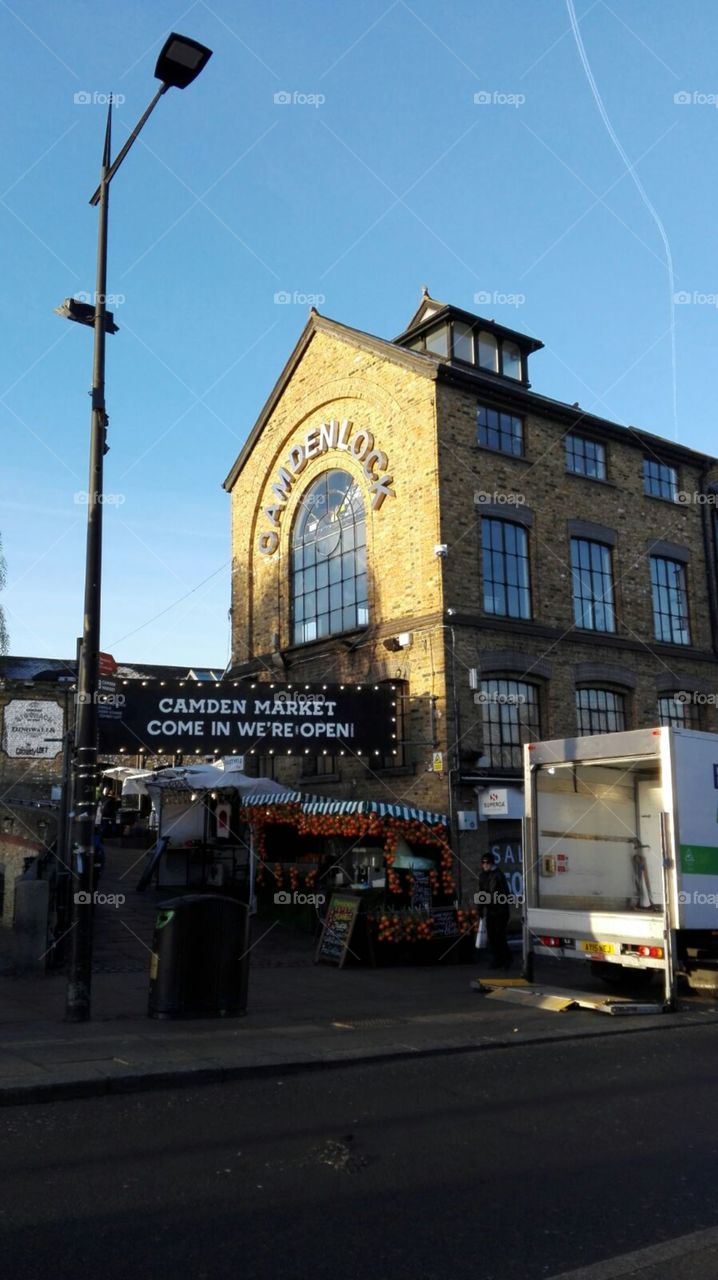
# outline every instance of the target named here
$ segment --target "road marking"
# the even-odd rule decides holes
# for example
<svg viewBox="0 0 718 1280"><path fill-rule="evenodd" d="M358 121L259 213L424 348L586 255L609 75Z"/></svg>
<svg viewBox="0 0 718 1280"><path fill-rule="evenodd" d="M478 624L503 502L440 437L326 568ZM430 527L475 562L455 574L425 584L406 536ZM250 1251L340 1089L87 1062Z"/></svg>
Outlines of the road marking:
<svg viewBox="0 0 718 1280"><path fill-rule="evenodd" d="M718 1228L708 1228L656 1245L621 1255L570 1271L554 1275L548 1280L617 1280L621 1277L638 1273L643 1268L666 1262L718 1245Z"/></svg>

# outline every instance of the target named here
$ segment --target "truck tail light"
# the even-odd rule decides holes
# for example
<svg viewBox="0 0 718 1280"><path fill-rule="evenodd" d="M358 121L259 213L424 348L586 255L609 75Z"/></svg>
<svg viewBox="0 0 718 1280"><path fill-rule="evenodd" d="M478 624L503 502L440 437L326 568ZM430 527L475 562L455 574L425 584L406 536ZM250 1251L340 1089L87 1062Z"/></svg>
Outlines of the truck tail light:
<svg viewBox="0 0 718 1280"><path fill-rule="evenodd" d="M547 947L559 947L562 945L562 941L560 937L549 935L545 936L540 936L539 939L540 944Z"/></svg>

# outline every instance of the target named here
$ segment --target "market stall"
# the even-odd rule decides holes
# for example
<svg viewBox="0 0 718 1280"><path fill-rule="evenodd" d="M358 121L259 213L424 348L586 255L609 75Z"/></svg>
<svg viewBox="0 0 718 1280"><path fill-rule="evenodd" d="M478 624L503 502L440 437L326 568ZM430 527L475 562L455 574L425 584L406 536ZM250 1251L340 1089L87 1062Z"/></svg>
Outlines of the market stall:
<svg viewBox="0 0 718 1280"><path fill-rule="evenodd" d="M102 772L102 793L100 799L100 808L103 836L135 836L148 834L156 830L156 817L143 781L152 774L147 768L124 766L114 766Z"/></svg>
<svg viewBox="0 0 718 1280"><path fill-rule="evenodd" d="M292 908L296 922L322 931L317 958L343 964L352 960L375 964L393 961L420 962L439 960L455 949L457 961L470 952L478 925L476 910L463 911L457 904L452 852L447 840L447 816L409 807L365 800L335 801L309 796L288 798L258 792L245 795L242 804L252 831L257 861L256 886L258 909L286 921ZM326 938L339 900L344 904L344 921L352 915L351 942L336 959Z"/></svg>
<svg viewBox="0 0 718 1280"><path fill-rule="evenodd" d="M249 778L238 769L216 765L197 765L130 774L123 780L123 789L138 790L150 798L157 825L157 844L150 850L138 887L145 888L153 879L158 887L204 887L234 891L247 901L252 901L254 889L254 862L251 834L241 802L242 795L261 786L264 792L282 799L291 798L295 793L269 779Z"/></svg>

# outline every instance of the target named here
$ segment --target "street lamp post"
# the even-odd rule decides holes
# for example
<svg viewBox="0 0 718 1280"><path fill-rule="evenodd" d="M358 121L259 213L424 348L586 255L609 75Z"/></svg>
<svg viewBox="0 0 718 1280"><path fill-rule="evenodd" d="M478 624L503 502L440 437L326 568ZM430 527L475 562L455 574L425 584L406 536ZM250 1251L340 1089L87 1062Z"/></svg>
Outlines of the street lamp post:
<svg viewBox="0 0 718 1280"><path fill-rule="evenodd" d="M198 76L211 56L210 49L190 39L172 32L161 50L154 73L161 86L115 159L111 161L111 133L112 97L109 102L99 186L89 202L99 206L95 307L68 298L57 311L67 318L94 327L93 375L91 397L91 424L83 626L77 685L77 707L74 772L75 786L72 861L74 877L70 955L66 1000L66 1020L76 1022L89 1020L91 1009L94 837L98 743L97 696L100 641L103 469L108 418L105 403L105 349L107 332L116 332L113 317L106 309L109 184L162 95L171 87L184 89Z"/></svg>

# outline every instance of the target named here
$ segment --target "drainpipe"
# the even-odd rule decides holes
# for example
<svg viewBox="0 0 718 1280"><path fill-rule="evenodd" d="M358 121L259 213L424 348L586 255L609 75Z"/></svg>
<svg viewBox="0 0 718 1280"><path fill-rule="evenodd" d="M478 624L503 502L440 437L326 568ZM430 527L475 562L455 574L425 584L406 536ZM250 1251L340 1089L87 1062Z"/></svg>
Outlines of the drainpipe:
<svg viewBox="0 0 718 1280"><path fill-rule="evenodd" d="M708 598L711 629L712 646L714 653L718 654L718 564L716 534L716 521L718 521L718 482L711 482L706 485L707 470L703 470L699 478L700 492L707 499L702 504L702 519L704 552L706 567Z"/></svg>
<svg viewBox="0 0 718 1280"><path fill-rule="evenodd" d="M460 708L456 677L456 639L453 625L444 625L444 629L448 630L451 638L451 662L452 708L454 724L454 744L451 754L449 768L449 820L452 844L456 854L456 871L457 897L460 905L462 898L462 862L459 851L460 843L456 814L455 791L459 784L461 775L460 754L461 731L460 726ZM446 612L451 616L455 611L450 609Z"/></svg>

